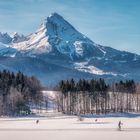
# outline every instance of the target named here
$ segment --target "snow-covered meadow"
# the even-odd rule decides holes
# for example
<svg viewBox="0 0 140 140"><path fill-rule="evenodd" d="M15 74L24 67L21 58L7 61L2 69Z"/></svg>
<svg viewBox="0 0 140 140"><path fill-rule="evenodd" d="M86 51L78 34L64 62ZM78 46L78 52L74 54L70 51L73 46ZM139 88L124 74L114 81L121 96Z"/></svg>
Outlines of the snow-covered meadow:
<svg viewBox="0 0 140 140"><path fill-rule="evenodd" d="M56 108L55 99L56 93L53 91L43 91L43 94L45 98L49 99L49 103L48 101L49 106L48 111L44 110L43 109L41 114L36 114L36 116L24 117L19 117L21 118L15 117L16 118L2 117L0 119L0 140L86 140L109 140L107 139L116 140L139 140L140 136L140 114L125 113L121 114L121 113L102 115L92 115L82 116L83 120L81 122L77 116L70 116L57 112ZM120 121L123 123L121 132L118 129L118 122ZM40 121L37 125L36 121L38 120Z"/></svg>
<svg viewBox="0 0 140 140"><path fill-rule="evenodd" d="M84 120L80 122L76 116L67 116L59 114L57 114L57 117L53 117L55 113L50 113L48 116L44 117L40 117L18 118L1 118L0 121L0 140L50 140L54 140L58 139L63 140L86 140L84 139L91 140L95 139L98 140L107 140L105 139L120 140L139 140L140 136L140 117L136 115L122 114L124 115L114 115L116 116L109 115L105 117L103 116L95 116L91 118L84 118ZM119 131L117 127L118 127L118 123L120 120L123 122L122 131ZM37 125L36 122L37 119L39 119L39 123ZM97 122L95 121L96 119L97 117Z"/></svg>

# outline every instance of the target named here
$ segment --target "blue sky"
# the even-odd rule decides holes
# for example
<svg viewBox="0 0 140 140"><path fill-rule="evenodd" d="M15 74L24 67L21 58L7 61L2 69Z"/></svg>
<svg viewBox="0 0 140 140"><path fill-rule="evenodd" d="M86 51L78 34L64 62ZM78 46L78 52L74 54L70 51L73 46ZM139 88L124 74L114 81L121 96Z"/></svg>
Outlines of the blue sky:
<svg viewBox="0 0 140 140"><path fill-rule="evenodd" d="M140 54L140 0L0 0L0 31L5 32L11 33L15 31L27 35L35 31L47 16L54 12L58 12L61 15L67 20L78 30L93 40L93 41L102 45L110 46L117 49L130 51Z"/></svg>

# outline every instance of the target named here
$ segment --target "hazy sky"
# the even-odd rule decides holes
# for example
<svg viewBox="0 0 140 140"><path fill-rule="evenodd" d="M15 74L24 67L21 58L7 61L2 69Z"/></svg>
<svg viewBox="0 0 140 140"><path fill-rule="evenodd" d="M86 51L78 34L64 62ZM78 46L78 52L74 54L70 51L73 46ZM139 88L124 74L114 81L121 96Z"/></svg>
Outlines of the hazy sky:
<svg viewBox="0 0 140 140"><path fill-rule="evenodd" d="M23 34L27 35L35 31L47 16L54 12L58 12L61 15L67 20L78 30L93 40L93 41L102 45L106 45L118 49L131 51L140 54L140 0L0 0L0 31L10 33L16 31Z"/></svg>

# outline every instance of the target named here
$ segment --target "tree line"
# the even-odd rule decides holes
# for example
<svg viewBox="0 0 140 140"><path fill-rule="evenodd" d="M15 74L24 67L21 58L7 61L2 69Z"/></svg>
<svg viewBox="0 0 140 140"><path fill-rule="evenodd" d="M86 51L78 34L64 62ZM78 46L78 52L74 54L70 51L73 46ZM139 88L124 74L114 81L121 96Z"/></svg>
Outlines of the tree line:
<svg viewBox="0 0 140 140"><path fill-rule="evenodd" d="M95 79L90 80L80 79L78 82L73 79L70 80L66 80L66 81L62 80L59 84L59 90L61 91L57 99L58 105L58 110L64 112L62 113L71 114L90 114L97 113L95 114L114 112L139 112L140 110L140 88L139 84L137 84L132 80L121 81L112 83L113 84L107 84L104 79L95 80Z"/></svg>
<svg viewBox="0 0 140 140"><path fill-rule="evenodd" d="M0 71L0 115L12 115L29 114L31 113L31 109L30 108L32 104L38 104L42 97L41 90L41 86L39 80L34 77L35 76L29 77L25 75L21 72L14 73L6 70L2 70L4 71Z"/></svg>

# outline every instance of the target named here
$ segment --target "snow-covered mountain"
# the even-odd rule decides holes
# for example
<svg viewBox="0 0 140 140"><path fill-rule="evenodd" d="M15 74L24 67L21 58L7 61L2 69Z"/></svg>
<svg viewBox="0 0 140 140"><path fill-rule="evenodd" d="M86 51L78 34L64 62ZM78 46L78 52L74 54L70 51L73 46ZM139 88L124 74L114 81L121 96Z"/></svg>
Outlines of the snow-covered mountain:
<svg viewBox="0 0 140 140"><path fill-rule="evenodd" d="M55 14L50 15L41 25L39 29L34 33L30 35L26 41L17 43L14 43L13 46L15 48L24 54L33 55L44 54L48 53L52 53L56 51L61 54L71 59L72 60L81 58L90 57L92 56L94 52L98 52L102 54L103 53L97 46L96 48L96 44L89 39L87 37L80 33L71 25L59 15L57 13L53 13Z"/></svg>
<svg viewBox="0 0 140 140"><path fill-rule="evenodd" d="M18 43L26 40L26 37L23 35L21 35L16 32L15 31L12 35L12 41L10 42L14 43Z"/></svg>
<svg viewBox="0 0 140 140"><path fill-rule="evenodd" d="M15 57L17 50L13 48L8 45L1 42L0 43L0 56L6 56Z"/></svg>
<svg viewBox="0 0 140 140"><path fill-rule="evenodd" d="M140 81L140 73L139 75L140 67L140 55L114 49L110 47L103 46L95 43L87 37L79 32L69 23L61 16L57 13L53 13L42 23L37 31L28 36L19 35L18 33L14 33L13 36L10 36L6 33L0 33L0 49L1 63L0 68L4 69L5 68L15 71L21 70L27 74L33 74L39 77L44 83L48 83L48 79L51 84L55 81L56 82L62 79L77 78L94 78L103 77L107 79L113 79L132 78Z"/></svg>
<svg viewBox="0 0 140 140"><path fill-rule="evenodd" d="M9 44L12 40L12 38L10 37L11 36L6 33L4 33L0 32L0 42L5 44Z"/></svg>

